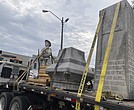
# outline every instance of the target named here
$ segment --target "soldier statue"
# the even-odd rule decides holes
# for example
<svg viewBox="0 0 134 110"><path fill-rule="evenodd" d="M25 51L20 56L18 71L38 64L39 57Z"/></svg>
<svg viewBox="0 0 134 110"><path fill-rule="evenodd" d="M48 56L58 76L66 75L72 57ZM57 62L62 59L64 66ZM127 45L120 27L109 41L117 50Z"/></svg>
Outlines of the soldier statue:
<svg viewBox="0 0 134 110"><path fill-rule="evenodd" d="M50 47L51 47L51 42L49 40L45 40L45 46L41 51L42 55L39 60L40 60L40 65L48 65L52 64L52 51Z"/></svg>

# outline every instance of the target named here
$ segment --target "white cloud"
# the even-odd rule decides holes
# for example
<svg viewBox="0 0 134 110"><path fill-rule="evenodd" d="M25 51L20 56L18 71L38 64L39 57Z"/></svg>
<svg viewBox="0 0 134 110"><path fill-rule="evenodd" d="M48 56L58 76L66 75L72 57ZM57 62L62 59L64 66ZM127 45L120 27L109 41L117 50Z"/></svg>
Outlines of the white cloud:
<svg viewBox="0 0 134 110"><path fill-rule="evenodd" d="M69 20L64 26L64 47L68 47L72 46L77 48L86 52L86 56L89 51L92 40L98 20L98 16L99 10L109 6L115 3L120 0L100 0L102 1L95 0L91 1L87 0L78 1L78 0L28 0L2 0L4 1L0 1L0 16L1 14L0 21L0 45L1 49L7 51L11 51L22 54L29 55L36 54L38 49L39 47L39 49L43 48L44 44L44 40L47 39L51 40L52 44L52 50L54 51L54 55L56 55L58 50L60 47L60 41L61 25L60 21L56 18L50 13L42 13L42 9L45 9L50 10L58 16L59 18L64 17L64 19L69 18ZM95 59L95 55L94 58L92 59ZM91 64L94 65L94 63Z"/></svg>

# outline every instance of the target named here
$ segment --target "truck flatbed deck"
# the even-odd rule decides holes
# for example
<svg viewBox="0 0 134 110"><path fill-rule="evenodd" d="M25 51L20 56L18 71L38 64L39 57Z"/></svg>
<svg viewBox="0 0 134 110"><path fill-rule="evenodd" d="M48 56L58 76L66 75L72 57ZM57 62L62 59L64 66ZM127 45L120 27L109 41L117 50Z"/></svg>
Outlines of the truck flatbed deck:
<svg viewBox="0 0 134 110"><path fill-rule="evenodd" d="M40 94L46 96L50 96L54 98L56 98L62 100L66 100L71 101L71 99L76 100L77 98L77 92L72 92L59 89L50 89L52 88L45 86L47 87L42 86L32 85L29 84L24 82L25 83L21 83L19 84L19 88L21 91L32 92L38 94ZM96 96L92 95L96 93L94 91L90 91L88 92L84 92L82 95L82 99L81 103L85 103L86 105L91 104L89 105L93 104L91 105L97 104L105 108L107 108L117 110L134 110L134 101L124 100L125 101L120 101L108 99L106 101L102 100L101 101L100 103L95 102L95 97ZM11 81L7 83L10 85L8 86L12 86L13 84L13 82ZM72 102L75 103L75 102L76 101Z"/></svg>

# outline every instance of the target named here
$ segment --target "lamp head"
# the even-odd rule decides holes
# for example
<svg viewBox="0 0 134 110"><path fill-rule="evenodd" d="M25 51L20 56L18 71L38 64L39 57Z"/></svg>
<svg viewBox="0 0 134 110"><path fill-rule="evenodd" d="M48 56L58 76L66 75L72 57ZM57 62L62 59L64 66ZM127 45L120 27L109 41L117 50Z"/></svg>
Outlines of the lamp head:
<svg viewBox="0 0 134 110"><path fill-rule="evenodd" d="M47 10L42 10L43 13L50 12Z"/></svg>
<svg viewBox="0 0 134 110"><path fill-rule="evenodd" d="M68 18L64 21L66 22L70 19Z"/></svg>

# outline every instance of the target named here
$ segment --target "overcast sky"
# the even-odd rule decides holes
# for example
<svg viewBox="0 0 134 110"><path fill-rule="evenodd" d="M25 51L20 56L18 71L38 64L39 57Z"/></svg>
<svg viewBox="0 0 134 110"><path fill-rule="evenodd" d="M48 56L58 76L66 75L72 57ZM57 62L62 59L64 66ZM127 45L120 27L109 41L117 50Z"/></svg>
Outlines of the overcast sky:
<svg viewBox="0 0 134 110"><path fill-rule="evenodd" d="M37 54L37 50L39 49L41 50L44 46L44 40L47 39L51 41L52 43L52 47L53 53L56 57L58 51L60 48L60 42L61 24L59 20L50 13L42 13L42 9L46 9L51 11L57 15L60 18L64 17L64 19L69 18L68 22L64 24L64 47L74 47L81 50L85 52L86 56L89 52L90 47L94 34L98 20L98 16L99 10L100 10L109 6L119 1L120 0L64 0L0 0L0 49L6 51L12 52L25 55L32 56L33 54ZM91 64L93 67L95 60L95 53ZM131 0L128 1L131 2Z"/></svg>

